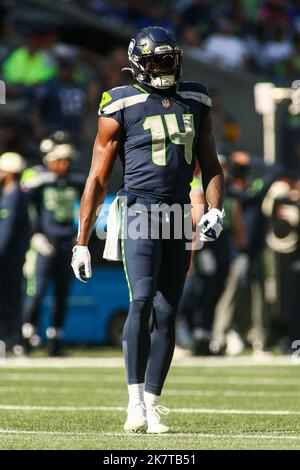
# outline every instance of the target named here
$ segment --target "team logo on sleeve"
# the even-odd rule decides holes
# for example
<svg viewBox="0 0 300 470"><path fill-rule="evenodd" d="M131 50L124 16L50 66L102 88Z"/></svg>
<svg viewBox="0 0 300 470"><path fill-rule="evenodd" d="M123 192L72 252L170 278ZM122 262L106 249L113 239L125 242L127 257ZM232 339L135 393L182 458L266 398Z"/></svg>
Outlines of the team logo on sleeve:
<svg viewBox="0 0 300 470"><path fill-rule="evenodd" d="M168 108L172 105L171 104L168 98L164 98L162 101L162 104L164 108Z"/></svg>

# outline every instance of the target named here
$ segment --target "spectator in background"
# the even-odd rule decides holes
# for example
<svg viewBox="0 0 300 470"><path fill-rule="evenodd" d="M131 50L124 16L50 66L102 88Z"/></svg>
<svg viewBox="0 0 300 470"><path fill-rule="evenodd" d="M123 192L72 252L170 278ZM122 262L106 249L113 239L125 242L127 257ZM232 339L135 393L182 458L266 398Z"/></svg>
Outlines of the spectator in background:
<svg viewBox="0 0 300 470"><path fill-rule="evenodd" d="M272 31L273 28L278 29L288 29L290 25L290 19L288 9L288 2L285 0L268 0L263 3L259 8L259 17L260 21L266 25L267 30Z"/></svg>
<svg viewBox="0 0 300 470"><path fill-rule="evenodd" d="M36 33L28 38L25 45L18 48L11 53L3 63L3 75L4 79L8 85L17 86L29 86L36 85L50 79L55 75L56 71L55 65L49 61L43 49L45 36L41 33Z"/></svg>
<svg viewBox="0 0 300 470"><path fill-rule="evenodd" d="M282 76L288 79L288 85L290 85L290 82L299 78L300 74L300 32L294 36L293 41L293 48L289 56L284 58L283 62L279 63L276 68L277 74Z"/></svg>
<svg viewBox="0 0 300 470"><path fill-rule="evenodd" d="M225 18L220 18L217 23L217 30L208 37L204 45L204 51L206 59L217 64L218 64L227 69L239 71L247 67L249 52L246 42L233 34L231 22Z"/></svg>
<svg viewBox="0 0 300 470"><path fill-rule="evenodd" d="M197 50L201 47L201 37L196 26L192 25L189 25L184 28L182 32L181 39L185 46L189 46L191 48L195 48L197 52Z"/></svg>
<svg viewBox="0 0 300 470"><path fill-rule="evenodd" d="M208 0L195 0L182 11L181 16L181 22L183 26L195 26L198 30L201 36L206 36L211 32L212 28L213 13L212 8Z"/></svg>
<svg viewBox="0 0 300 470"><path fill-rule="evenodd" d="M0 160L0 185L2 188L2 193L0 197L0 339L6 343L6 349L13 352L17 355L23 352L20 346L21 341L22 309L22 270L29 237L27 211L27 207L25 197L20 188L19 181L19 176L25 167L25 161L18 153L8 152L1 155Z"/></svg>
<svg viewBox="0 0 300 470"><path fill-rule="evenodd" d="M144 13L137 25L137 30L149 26L160 26L164 28L168 29L174 32L175 28L175 25L172 20L173 13L166 15L166 9L162 2L157 0L155 0L150 3L146 4Z"/></svg>
<svg viewBox="0 0 300 470"><path fill-rule="evenodd" d="M126 3L119 0L108 0L104 1L100 0L89 0L86 2L84 2L84 7L88 6L88 8L99 14L107 20L108 22L116 24L124 24L126 17Z"/></svg>
<svg viewBox="0 0 300 470"><path fill-rule="evenodd" d="M70 134L73 141L79 146L80 142L82 122L84 114L86 101L86 94L84 86L76 78L76 70L74 61L70 58L60 58L58 62L58 72L57 76L39 86L36 90L35 95L35 99L33 104L35 112L33 116L38 130L38 137L42 137L54 132L57 128Z"/></svg>
<svg viewBox="0 0 300 470"><path fill-rule="evenodd" d="M262 48L259 58L259 62L261 69L268 73L274 73L276 70L276 66L281 62L287 59L292 54L293 50L292 44L287 37L285 29L281 27L277 27L274 31L269 39Z"/></svg>
<svg viewBox="0 0 300 470"><path fill-rule="evenodd" d="M288 9L291 24L293 29L296 33L300 34L300 0L293 0L289 2Z"/></svg>

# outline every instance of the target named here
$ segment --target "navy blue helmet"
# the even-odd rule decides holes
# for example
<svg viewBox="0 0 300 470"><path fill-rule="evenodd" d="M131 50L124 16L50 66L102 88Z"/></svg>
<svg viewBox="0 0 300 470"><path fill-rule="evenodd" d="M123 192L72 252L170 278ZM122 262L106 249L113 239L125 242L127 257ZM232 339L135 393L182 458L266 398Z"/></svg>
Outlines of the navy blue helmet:
<svg viewBox="0 0 300 470"><path fill-rule="evenodd" d="M157 88L163 89L168 88L176 84L181 79L182 61L182 51L173 35L168 31L161 27L156 26L154 27L147 27L141 30L135 38L131 39L128 50L128 56L134 78L139 82Z"/></svg>

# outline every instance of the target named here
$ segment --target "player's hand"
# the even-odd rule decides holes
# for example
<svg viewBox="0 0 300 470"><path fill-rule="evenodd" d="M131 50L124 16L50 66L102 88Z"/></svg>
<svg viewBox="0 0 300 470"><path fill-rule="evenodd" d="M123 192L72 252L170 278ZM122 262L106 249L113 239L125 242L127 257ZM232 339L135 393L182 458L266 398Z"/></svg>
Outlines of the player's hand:
<svg viewBox="0 0 300 470"><path fill-rule="evenodd" d="M82 282L86 283L88 279L92 276L91 262L91 258L89 250L87 246L77 245L73 247L73 255L71 265L75 274L76 278Z"/></svg>
<svg viewBox="0 0 300 470"><path fill-rule="evenodd" d="M198 224L200 228L200 241L207 242L215 241L219 236L223 228L222 224L225 213L224 209L221 211L215 208L213 208L203 215L200 220Z"/></svg>

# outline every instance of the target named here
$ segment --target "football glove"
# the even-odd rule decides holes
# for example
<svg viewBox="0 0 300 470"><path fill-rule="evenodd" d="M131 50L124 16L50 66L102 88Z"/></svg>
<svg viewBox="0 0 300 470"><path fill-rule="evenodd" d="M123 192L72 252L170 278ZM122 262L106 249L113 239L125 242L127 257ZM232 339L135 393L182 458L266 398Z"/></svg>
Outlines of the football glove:
<svg viewBox="0 0 300 470"><path fill-rule="evenodd" d="M202 216L198 224L200 231L200 241L207 242L215 241L219 236L223 228L222 224L225 213L224 209L221 211L215 208L208 210L208 212Z"/></svg>
<svg viewBox="0 0 300 470"><path fill-rule="evenodd" d="M81 246L77 245L73 247L73 255L71 265L75 275L77 279L82 282L86 283L88 279L92 276L91 262L91 258L89 250L87 246Z"/></svg>
<svg viewBox="0 0 300 470"><path fill-rule="evenodd" d="M50 256L54 255L55 251L55 247L50 243L45 235L41 233L36 233L32 236L31 241L31 247L43 256Z"/></svg>

